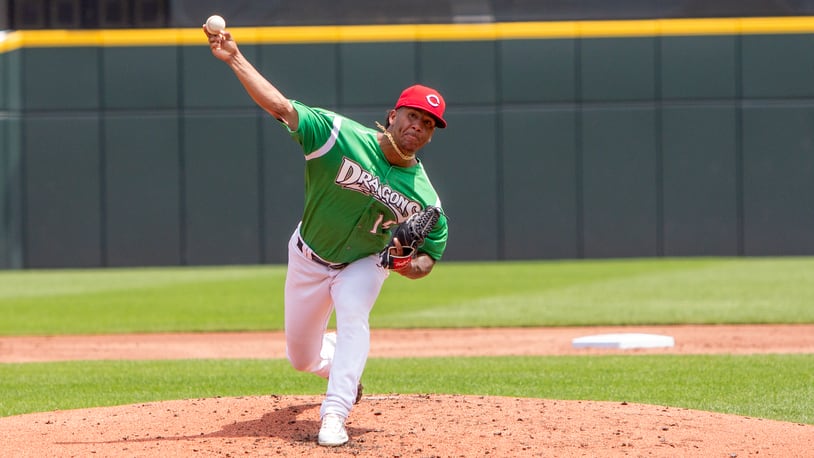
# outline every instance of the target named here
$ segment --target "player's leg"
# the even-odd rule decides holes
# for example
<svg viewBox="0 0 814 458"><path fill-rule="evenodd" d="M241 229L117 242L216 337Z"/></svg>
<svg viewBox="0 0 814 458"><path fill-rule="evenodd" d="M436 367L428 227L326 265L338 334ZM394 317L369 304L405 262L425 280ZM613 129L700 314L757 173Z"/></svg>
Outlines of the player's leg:
<svg viewBox="0 0 814 458"><path fill-rule="evenodd" d="M390 272L379 267L377 255L354 261L336 276L332 286L332 296L336 312L337 332L336 350L333 360L325 399L320 414L333 413L347 417L355 401L356 391L368 357L370 344L369 315L381 290L382 284Z"/></svg>
<svg viewBox="0 0 814 458"><path fill-rule="evenodd" d="M324 378L328 377L334 348L330 342L326 344L323 352L324 335L332 310L332 301L330 293L332 274L326 272L326 268L305 257L297 246L298 232L296 230L288 245L288 266L285 285L285 322L286 350L289 361L296 370L314 373Z"/></svg>

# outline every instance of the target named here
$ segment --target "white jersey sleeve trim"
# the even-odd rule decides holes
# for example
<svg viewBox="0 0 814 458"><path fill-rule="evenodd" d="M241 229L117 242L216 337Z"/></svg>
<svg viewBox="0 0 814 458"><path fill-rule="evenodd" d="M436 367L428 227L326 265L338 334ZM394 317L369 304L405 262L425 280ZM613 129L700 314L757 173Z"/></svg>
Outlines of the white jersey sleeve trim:
<svg viewBox="0 0 814 458"><path fill-rule="evenodd" d="M320 157L326 154L336 143L342 122L342 117L338 115L334 117L331 133L325 144L313 152L306 155L305 157L306 161Z"/></svg>

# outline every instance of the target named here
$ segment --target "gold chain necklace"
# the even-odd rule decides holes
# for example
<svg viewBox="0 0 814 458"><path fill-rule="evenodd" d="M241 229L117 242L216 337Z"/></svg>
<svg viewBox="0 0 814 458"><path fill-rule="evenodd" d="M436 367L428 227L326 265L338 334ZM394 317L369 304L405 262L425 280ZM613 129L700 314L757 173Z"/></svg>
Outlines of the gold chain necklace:
<svg viewBox="0 0 814 458"><path fill-rule="evenodd" d="M386 130L386 128L377 121L376 124L378 128L382 130L383 134L385 135L396 152L402 159L406 161L410 161L414 159L415 154L411 155L407 155L401 152L400 148L396 144L390 132Z"/></svg>

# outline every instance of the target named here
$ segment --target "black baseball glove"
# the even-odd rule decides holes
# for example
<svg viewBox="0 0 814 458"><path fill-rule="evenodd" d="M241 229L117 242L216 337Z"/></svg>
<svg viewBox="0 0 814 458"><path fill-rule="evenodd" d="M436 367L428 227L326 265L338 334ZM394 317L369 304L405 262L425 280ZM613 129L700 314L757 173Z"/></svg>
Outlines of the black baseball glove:
<svg viewBox="0 0 814 458"><path fill-rule="evenodd" d="M380 253L380 265L385 268L397 270L402 268L409 264L411 260L416 254L419 247L423 244L426 237L438 221L442 212L438 207L432 206L427 206L426 208L412 215L404 222L396 226L392 233L391 241ZM397 255L397 247L393 239L398 239L402 249L402 255Z"/></svg>

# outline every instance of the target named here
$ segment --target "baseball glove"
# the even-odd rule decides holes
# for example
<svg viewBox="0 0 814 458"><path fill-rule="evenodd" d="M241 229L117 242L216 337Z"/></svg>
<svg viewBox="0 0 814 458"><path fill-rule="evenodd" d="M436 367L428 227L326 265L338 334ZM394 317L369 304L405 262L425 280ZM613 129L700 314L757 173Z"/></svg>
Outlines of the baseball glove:
<svg viewBox="0 0 814 458"><path fill-rule="evenodd" d="M440 218L441 212L439 208L434 206L427 206L426 208L412 215L404 222L396 226L392 234L390 242L380 253L380 265L385 268L398 270L409 264L416 253L418 248L423 244L425 239ZM394 254L397 250L393 238L397 238L401 244L403 250L401 255Z"/></svg>

